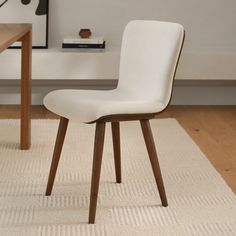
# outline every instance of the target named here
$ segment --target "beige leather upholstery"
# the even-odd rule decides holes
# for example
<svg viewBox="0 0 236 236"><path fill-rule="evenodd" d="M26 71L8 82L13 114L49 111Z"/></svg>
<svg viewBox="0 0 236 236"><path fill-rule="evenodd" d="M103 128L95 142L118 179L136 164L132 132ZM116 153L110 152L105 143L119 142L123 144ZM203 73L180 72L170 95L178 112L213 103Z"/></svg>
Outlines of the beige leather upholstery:
<svg viewBox="0 0 236 236"><path fill-rule="evenodd" d="M137 20L129 22L126 27L123 36L120 61L120 69L118 85L116 89L107 91L81 90L66 89L53 91L46 95L44 99L44 105L53 112L65 118L85 122L90 122L98 119L103 116L114 114L126 114L149 113L161 112L168 104L170 99L173 79L184 36L184 29L182 25L174 23L154 21L149 21Z"/></svg>

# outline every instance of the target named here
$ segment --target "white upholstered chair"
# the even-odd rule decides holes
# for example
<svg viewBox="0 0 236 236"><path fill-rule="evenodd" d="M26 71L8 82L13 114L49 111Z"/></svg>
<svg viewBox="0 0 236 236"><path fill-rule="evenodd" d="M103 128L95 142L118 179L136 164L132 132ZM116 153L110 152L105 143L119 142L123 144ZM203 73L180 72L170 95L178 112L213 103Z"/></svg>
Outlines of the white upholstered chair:
<svg viewBox="0 0 236 236"><path fill-rule="evenodd" d="M140 120L142 130L152 167L158 189L163 207L168 205L154 142L149 122L158 113L164 110L167 106L170 100L172 91L172 85L184 39L184 28L179 24L166 22L137 20L129 22L126 27L123 36L121 52L119 78L117 88L108 91L80 90L69 89L52 91L44 97L44 105L51 111L57 114L61 117L48 181L46 195L51 195L53 185L60 156L68 123L69 120L75 120L79 122L90 123L96 123L93 163L90 198L89 223L95 223L96 208L104 140L105 128L105 124L111 121L115 164L116 182L121 183L120 133L119 126L119 121Z"/></svg>

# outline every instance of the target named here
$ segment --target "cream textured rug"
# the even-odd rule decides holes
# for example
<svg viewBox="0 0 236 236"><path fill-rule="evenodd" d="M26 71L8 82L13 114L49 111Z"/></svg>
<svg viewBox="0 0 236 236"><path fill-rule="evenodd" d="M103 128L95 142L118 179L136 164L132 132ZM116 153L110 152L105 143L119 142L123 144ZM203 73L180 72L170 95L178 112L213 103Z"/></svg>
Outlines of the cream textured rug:
<svg viewBox="0 0 236 236"><path fill-rule="evenodd" d="M140 126L138 122L121 123L122 153L122 164L123 184L114 184L115 178L112 145L110 126L107 126L96 220L96 225L87 225L94 131L94 125L69 123L68 130L57 174L52 196L48 198L44 196L54 143L58 125L58 120L32 120L32 146L30 151L18 151L19 127L19 120L0 120L0 236L65 236L69 235L110 236L161 236L165 235L176 236L231 236L236 235L236 198L227 185L186 133L174 119L162 119L151 122L155 138L170 207L165 208L160 206L160 201L154 180L142 135Z"/></svg>

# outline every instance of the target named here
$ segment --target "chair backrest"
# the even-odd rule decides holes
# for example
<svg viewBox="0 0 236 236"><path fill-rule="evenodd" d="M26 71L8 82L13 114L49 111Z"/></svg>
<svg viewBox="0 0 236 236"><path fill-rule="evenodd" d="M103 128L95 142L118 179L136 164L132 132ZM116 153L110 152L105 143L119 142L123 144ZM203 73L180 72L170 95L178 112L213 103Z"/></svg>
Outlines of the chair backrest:
<svg viewBox="0 0 236 236"><path fill-rule="evenodd" d="M183 42L184 34L184 29L182 25L176 23L153 21L136 20L129 22L124 31L122 42L120 65L119 79L117 88L130 93L134 95L135 97L163 103L164 107L168 105L171 95L173 79Z"/></svg>

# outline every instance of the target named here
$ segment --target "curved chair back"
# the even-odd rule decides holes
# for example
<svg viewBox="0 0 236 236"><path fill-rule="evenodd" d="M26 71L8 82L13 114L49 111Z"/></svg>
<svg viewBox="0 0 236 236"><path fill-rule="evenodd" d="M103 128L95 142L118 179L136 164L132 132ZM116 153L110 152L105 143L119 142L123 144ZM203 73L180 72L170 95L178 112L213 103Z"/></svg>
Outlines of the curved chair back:
<svg viewBox="0 0 236 236"><path fill-rule="evenodd" d="M152 21L135 20L130 22L126 27L123 36L121 52L119 80L117 89L125 90L130 93L136 98L145 99L162 103L164 107L168 105L171 95L173 79L184 39L184 29L182 25L175 23Z"/></svg>

